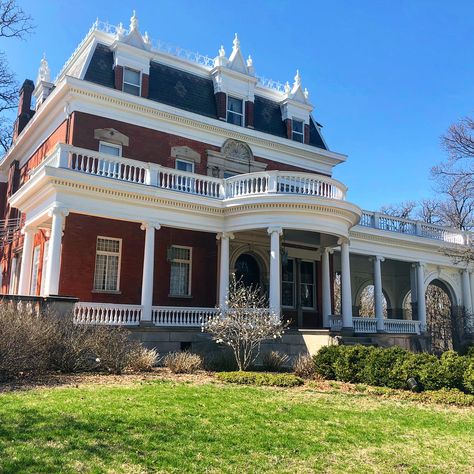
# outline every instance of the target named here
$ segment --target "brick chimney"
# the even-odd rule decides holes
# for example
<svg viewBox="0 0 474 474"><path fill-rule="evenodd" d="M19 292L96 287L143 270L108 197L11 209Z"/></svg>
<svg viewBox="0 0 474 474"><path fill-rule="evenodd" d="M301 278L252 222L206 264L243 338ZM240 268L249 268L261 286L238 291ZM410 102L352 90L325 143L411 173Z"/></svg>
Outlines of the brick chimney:
<svg viewBox="0 0 474 474"><path fill-rule="evenodd" d="M15 140L25 127L34 114L34 110L31 110L31 106L32 94L35 88L34 84L32 80L26 79L23 84L20 90L19 95L18 115L15 124L14 131L13 140Z"/></svg>

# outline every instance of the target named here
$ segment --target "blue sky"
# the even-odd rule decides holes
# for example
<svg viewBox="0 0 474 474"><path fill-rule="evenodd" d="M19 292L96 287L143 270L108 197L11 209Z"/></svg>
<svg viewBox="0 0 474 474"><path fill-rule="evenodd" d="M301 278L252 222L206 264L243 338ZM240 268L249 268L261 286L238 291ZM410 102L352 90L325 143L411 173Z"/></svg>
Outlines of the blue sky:
<svg viewBox="0 0 474 474"><path fill-rule="evenodd" d="M349 186L349 199L364 208L376 209L385 204L432 195L429 168L445 158L440 146L440 137L451 123L474 112L474 62L471 54L474 43L474 1L457 0L337 1L248 1L180 1L176 0L134 1L100 1L19 0L21 6L34 17L37 28L34 34L24 42L3 39L0 48L5 50L18 79L35 78L42 53L46 53L54 77L88 30L95 18L128 25L132 9L136 8L141 30L152 37L212 56L216 55L220 44L230 53L234 31L238 32L244 54L251 54L257 74L282 81L292 81L297 67L301 71L303 86L309 89L316 119L324 125L323 133L330 149L349 155L348 162L336 168L334 176Z"/></svg>

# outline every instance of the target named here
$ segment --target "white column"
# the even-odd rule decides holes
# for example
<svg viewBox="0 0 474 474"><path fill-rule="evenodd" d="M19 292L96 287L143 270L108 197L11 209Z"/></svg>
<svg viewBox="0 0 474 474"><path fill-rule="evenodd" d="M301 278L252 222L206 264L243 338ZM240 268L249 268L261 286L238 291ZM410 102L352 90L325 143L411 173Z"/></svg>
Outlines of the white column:
<svg viewBox="0 0 474 474"><path fill-rule="evenodd" d="M470 282L471 300L471 309L474 309L474 272L470 272Z"/></svg>
<svg viewBox="0 0 474 474"><path fill-rule="evenodd" d="M280 281L281 283L280 274L280 235L282 235L282 227L268 227L268 233L271 237L270 250L270 281L269 302L271 310L275 312L279 317L281 310L281 288Z"/></svg>
<svg viewBox="0 0 474 474"><path fill-rule="evenodd" d="M426 307L425 294L424 271L424 265L421 263L416 264L417 289L417 296L418 318L421 332L426 331Z"/></svg>
<svg viewBox="0 0 474 474"><path fill-rule="evenodd" d="M61 261L61 252L62 236L65 218L69 213L68 209L58 206L53 208L49 211L49 215L52 219L52 223L49 242L48 253L48 259L46 272L45 289L45 295L57 295L59 291L60 265Z"/></svg>
<svg viewBox="0 0 474 474"><path fill-rule="evenodd" d="M30 286L32 267L32 262L34 242L34 237L36 229L32 227L26 227L21 231L24 235L23 249L22 256L20 274L20 278L19 285L18 294L23 295L29 295L30 291Z"/></svg>
<svg viewBox="0 0 474 474"><path fill-rule="evenodd" d="M155 238L155 230L160 230L160 225L153 222L143 222L140 229L145 230L144 254L143 267L142 284L141 303L143 310L141 321L151 321L152 313L154 279L154 260Z"/></svg>
<svg viewBox="0 0 474 474"><path fill-rule="evenodd" d="M330 327L331 306L331 278L330 273L329 248L324 248L321 256L322 272L322 309L323 327Z"/></svg>
<svg viewBox="0 0 474 474"><path fill-rule="evenodd" d="M373 271L374 273L374 293L375 313L377 328L378 331L384 331L383 303L383 292L381 268L381 263L385 259L379 256L375 256L373 259L374 267Z"/></svg>
<svg viewBox="0 0 474 474"><path fill-rule="evenodd" d="M219 306L224 309L227 305L227 300L229 288L230 265L229 261L230 245L230 239L234 239L234 234L227 232L223 232L217 234L216 238L221 242L220 246L219 289Z"/></svg>
<svg viewBox="0 0 474 474"><path fill-rule="evenodd" d="M472 313L472 307L471 288L469 274L468 270L464 269L461 274L462 284L462 288L463 304L465 312L469 315Z"/></svg>
<svg viewBox="0 0 474 474"><path fill-rule="evenodd" d="M341 308L343 324L343 328L353 328L352 313L352 300L351 285L350 262L349 243L341 243L341 293L342 291L341 300Z"/></svg>

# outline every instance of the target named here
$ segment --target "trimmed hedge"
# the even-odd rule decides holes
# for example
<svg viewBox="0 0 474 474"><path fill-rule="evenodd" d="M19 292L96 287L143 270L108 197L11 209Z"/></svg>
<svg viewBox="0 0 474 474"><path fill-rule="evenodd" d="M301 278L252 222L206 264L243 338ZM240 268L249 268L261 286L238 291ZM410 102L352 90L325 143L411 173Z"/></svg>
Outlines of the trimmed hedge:
<svg viewBox="0 0 474 474"><path fill-rule="evenodd" d="M253 372L236 371L232 372L221 372L216 374L216 377L220 380L224 382L247 385L265 386L292 387L301 385L304 383L303 379L294 375L282 373L283 374L277 374L261 372Z"/></svg>
<svg viewBox="0 0 474 474"><path fill-rule="evenodd" d="M333 379L345 382L360 383L397 389L408 389L407 380L414 377L420 390L433 391L444 389L458 390L474 394L474 357L468 356L462 356L453 351L447 351L439 357L425 353L414 354L399 347L384 348L370 347L358 345L352 346L324 346L314 357L315 370L317 374L327 379Z"/></svg>

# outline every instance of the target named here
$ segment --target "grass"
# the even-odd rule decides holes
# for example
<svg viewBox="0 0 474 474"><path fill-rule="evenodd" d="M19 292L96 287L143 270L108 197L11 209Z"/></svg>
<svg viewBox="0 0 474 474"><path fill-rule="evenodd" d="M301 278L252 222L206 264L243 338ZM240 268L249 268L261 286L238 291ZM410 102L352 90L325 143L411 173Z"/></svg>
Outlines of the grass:
<svg viewBox="0 0 474 474"><path fill-rule="evenodd" d="M124 385L88 385L73 387L40 389L0 394L0 473L103 472L133 473L150 472L365 472L455 473L473 472L474 446L474 410L390 400L382 400L362 394L323 393L310 389L280 389L154 381Z"/></svg>

